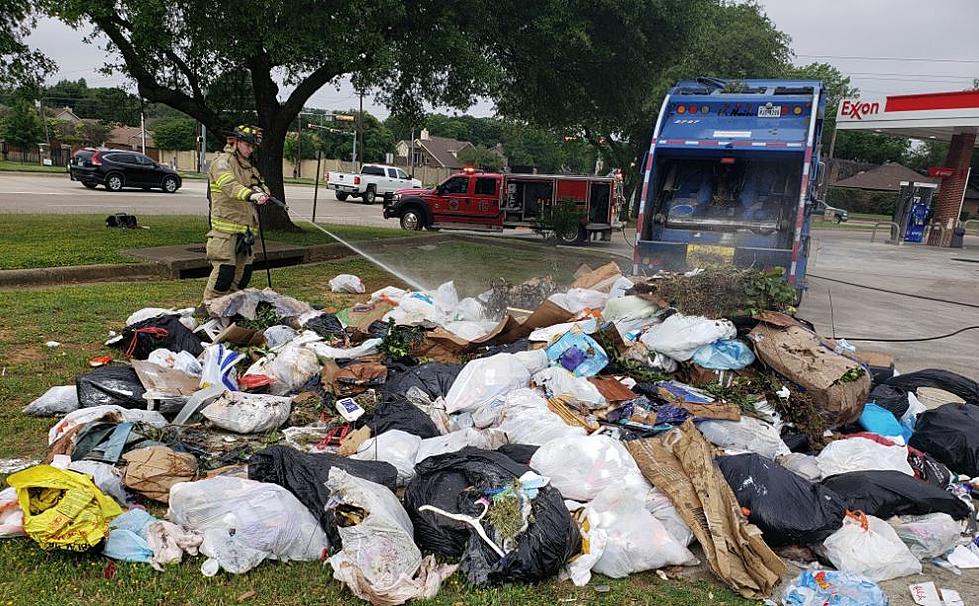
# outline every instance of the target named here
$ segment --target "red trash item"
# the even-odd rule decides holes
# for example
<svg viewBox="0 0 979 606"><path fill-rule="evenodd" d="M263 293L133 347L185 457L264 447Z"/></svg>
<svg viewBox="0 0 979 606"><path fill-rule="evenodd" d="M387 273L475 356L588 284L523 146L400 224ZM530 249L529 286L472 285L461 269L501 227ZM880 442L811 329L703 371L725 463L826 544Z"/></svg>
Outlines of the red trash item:
<svg viewBox="0 0 979 606"><path fill-rule="evenodd" d="M270 385L273 381L272 378L266 375L256 374L252 374L250 375L244 375L238 378L238 385L241 391L249 391Z"/></svg>
<svg viewBox="0 0 979 606"><path fill-rule="evenodd" d="M346 424L332 427L321 441L316 444L316 448L338 447L342 441L348 434L351 430L351 426Z"/></svg>
<svg viewBox="0 0 979 606"><path fill-rule="evenodd" d="M92 367L98 367L106 365L113 361L112 355L105 355L103 356L95 357L89 360L88 364Z"/></svg>

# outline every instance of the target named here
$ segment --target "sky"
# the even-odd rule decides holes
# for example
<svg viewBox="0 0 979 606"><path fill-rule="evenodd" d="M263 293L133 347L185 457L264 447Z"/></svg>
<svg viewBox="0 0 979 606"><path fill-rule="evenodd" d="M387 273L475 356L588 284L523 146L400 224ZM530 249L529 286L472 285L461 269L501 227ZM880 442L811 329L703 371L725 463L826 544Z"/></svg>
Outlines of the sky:
<svg viewBox="0 0 979 606"><path fill-rule="evenodd" d="M971 87L973 78L979 78L979 35L975 35L975 24L979 23L979 3L975 0L934 0L926 3L921 0L819 0L815 3L796 0L761 0L761 4L777 27L791 36L797 64L824 62L832 64L848 75L864 97L877 97L889 94L955 90ZM121 75L105 76L96 71L105 61L105 53L98 45L83 43L82 38L89 32L74 30L55 20L43 19L27 41L51 57L61 69L49 80L85 78L90 86L121 86L135 90ZM347 81L320 89L307 103L308 107L341 110L357 107L358 97ZM388 110L365 96L364 109L381 117L387 116ZM469 110L470 115L492 116L493 106L488 102L481 102ZM283 87L282 96L290 91Z"/></svg>

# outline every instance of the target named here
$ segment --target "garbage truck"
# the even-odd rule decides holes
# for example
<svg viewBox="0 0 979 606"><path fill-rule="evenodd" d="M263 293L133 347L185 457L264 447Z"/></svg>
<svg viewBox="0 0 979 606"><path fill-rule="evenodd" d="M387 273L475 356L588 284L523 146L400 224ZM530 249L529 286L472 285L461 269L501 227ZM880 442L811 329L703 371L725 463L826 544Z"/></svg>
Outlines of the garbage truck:
<svg viewBox="0 0 979 606"><path fill-rule="evenodd" d="M782 268L785 279L801 295L806 286L805 278L810 242L810 224L822 172L819 158L826 99L822 82L805 80L727 80L700 78L677 83L664 98L644 162L634 254L634 274L651 275L660 270L685 271L709 265L726 264L763 269Z"/></svg>

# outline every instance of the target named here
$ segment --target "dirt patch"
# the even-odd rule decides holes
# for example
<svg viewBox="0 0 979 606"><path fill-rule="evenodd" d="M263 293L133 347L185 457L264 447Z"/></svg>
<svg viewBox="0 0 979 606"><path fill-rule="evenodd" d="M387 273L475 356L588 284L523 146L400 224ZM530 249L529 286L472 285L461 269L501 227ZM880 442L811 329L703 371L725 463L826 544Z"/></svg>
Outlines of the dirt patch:
<svg viewBox="0 0 979 606"><path fill-rule="evenodd" d="M40 347L21 347L15 348L8 352L6 351L0 353L0 364L7 366L14 366L30 364L46 359L47 353L42 346Z"/></svg>

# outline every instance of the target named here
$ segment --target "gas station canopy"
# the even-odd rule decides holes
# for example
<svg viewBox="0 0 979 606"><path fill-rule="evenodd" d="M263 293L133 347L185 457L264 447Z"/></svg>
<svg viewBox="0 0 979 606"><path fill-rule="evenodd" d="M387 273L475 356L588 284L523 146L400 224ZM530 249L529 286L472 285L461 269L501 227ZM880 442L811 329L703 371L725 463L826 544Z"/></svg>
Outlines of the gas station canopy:
<svg viewBox="0 0 979 606"><path fill-rule="evenodd" d="M926 140L951 141L953 135L979 132L979 90L897 95L891 95L881 98L843 99L838 107L836 127L840 130L867 130L884 134Z"/></svg>

